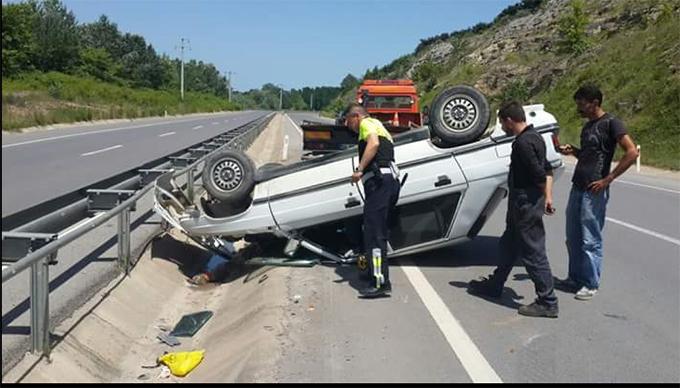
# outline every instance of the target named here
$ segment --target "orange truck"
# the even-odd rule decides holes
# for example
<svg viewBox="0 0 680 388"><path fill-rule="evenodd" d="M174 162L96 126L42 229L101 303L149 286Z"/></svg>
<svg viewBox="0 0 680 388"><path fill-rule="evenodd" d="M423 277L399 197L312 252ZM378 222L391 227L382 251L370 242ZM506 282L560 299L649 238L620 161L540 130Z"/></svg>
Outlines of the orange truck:
<svg viewBox="0 0 680 388"><path fill-rule="evenodd" d="M417 90L412 80L364 80L362 84L357 88L356 101L364 106L370 115L383 123L387 130L393 133L401 133L413 128L422 127L423 119L419 108ZM313 122L303 122L301 128L304 134L303 149L313 151L316 155L345 148L356 143L356 134L351 133L344 123L344 112L336 121L336 125L332 125Z"/></svg>
<svg viewBox="0 0 680 388"><path fill-rule="evenodd" d="M414 83L410 80L364 80L357 90L356 101L364 106L372 117L379 119L392 132L402 132L411 128L422 126L422 116L419 109L417 91Z"/></svg>

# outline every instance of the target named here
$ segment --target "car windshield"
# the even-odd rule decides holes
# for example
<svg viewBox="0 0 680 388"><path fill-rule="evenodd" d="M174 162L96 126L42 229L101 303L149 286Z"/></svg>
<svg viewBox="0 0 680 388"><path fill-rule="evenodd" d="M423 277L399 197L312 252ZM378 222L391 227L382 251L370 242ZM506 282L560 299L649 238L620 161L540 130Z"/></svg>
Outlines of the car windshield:
<svg viewBox="0 0 680 388"><path fill-rule="evenodd" d="M408 96L369 96L366 107L369 108L410 108L414 102L412 97Z"/></svg>

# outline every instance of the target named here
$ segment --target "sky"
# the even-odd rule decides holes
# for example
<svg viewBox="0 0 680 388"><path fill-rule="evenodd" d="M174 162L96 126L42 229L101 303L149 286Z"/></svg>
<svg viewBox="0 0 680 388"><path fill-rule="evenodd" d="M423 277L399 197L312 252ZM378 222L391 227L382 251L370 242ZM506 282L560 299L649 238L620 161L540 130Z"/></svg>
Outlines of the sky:
<svg viewBox="0 0 680 388"><path fill-rule="evenodd" d="M160 53L164 53L172 57L179 57L180 38L189 39L189 50L185 51L185 60L194 59L214 64L221 73L231 72L234 89L242 91L260 87L267 82L281 85L286 89L308 86L338 86L348 72L360 78L368 68L380 67L403 55L412 53L421 39L447 32L463 29L481 22L489 22L502 10L519 0L233 0L61 0L81 24L96 21L102 13L119 26L119 30L140 35Z"/></svg>

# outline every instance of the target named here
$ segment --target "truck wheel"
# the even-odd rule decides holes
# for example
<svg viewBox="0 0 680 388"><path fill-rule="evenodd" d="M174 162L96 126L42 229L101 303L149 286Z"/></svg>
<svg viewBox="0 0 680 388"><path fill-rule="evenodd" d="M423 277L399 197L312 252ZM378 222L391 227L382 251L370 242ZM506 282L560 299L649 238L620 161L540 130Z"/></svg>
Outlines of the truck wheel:
<svg viewBox="0 0 680 388"><path fill-rule="evenodd" d="M488 102L482 93L470 86L460 85L447 89L438 95L431 106L430 115L430 126L435 135L441 138L447 145L454 146L466 144L477 140L486 130L490 117L490 110Z"/></svg>
<svg viewBox="0 0 680 388"><path fill-rule="evenodd" d="M214 198L220 201L226 202L241 203L247 199L253 189L255 182L255 167L253 162L246 154L241 151L233 150L226 150L220 152L205 162L202 174L205 190Z"/></svg>

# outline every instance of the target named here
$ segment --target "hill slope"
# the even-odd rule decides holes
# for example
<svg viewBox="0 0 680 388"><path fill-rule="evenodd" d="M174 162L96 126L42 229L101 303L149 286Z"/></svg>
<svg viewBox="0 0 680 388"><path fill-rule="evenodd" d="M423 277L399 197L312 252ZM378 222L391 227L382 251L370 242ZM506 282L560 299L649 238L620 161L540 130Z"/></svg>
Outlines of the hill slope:
<svg viewBox="0 0 680 388"><path fill-rule="evenodd" d="M594 82L604 91L604 109L622 118L637 143L641 144L644 164L680 170L680 16L680 1L601 0L596 2L583 2L564 0L526 0L502 12L490 25L480 24L469 29L423 40L414 53L404 56L381 68L368 71L363 78L411 78L417 81L422 97L422 106L429 104L437 93L449 86L460 83L472 85L484 92L495 108L504 99L516 98L526 103L544 103L548 111L555 114L562 128L561 137L563 142L577 142L582 122L575 110L572 95L581 83ZM572 27L572 41L567 40L565 23ZM345 94L342 99L351 100L350 94Z"/></svg>

